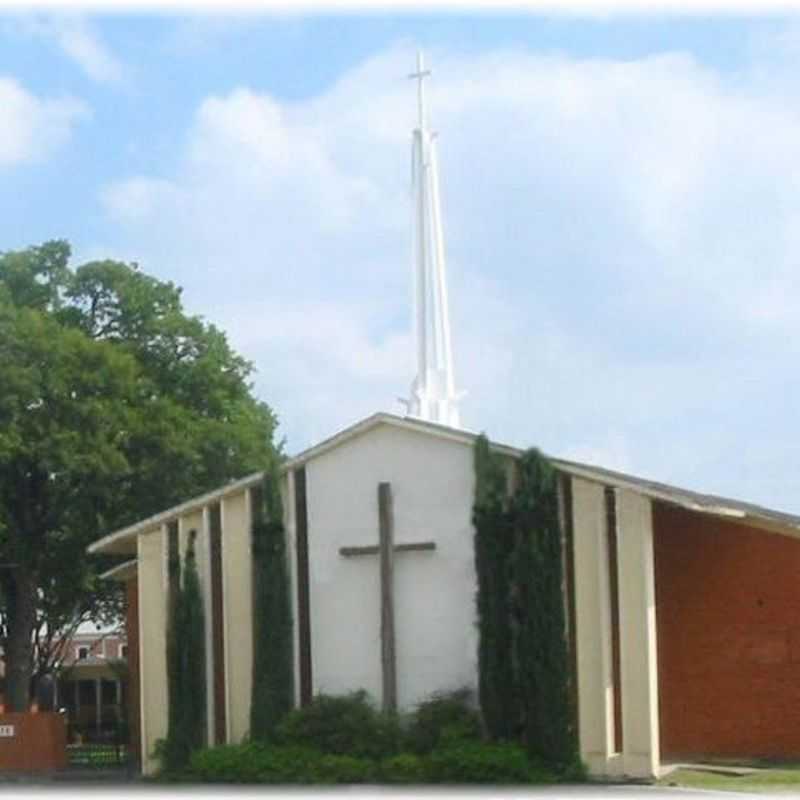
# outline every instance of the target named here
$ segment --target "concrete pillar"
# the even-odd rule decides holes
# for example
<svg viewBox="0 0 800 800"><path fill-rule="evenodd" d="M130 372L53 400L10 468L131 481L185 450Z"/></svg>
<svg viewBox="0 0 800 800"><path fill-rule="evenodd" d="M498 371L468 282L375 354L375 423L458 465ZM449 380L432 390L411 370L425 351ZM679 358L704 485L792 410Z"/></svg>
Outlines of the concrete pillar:
<svg viewBox="0 0 800 800"><path fill-rule="evenodd" d="M139 631L141 763L144 775L153 774L159 763L152 756L156 741L165 737L167 730L167 676L166 653L167 599L167 544L166 525L158 529L138 536L138 573Z"/></svg>
<svg viewBox="0 0 800 800"><path fill-rule="evenodd" d="M660 762L659 743L658 693L652 513L651 500L639 494L628 490L616 489L619 590L623 741L623 768L625 774L636 777L652 777L657 776Z"/></svg>
<svg viewBox="0 0 800 800"><path fill-rule="evenodd" d="M573 533L575 584L576 645L577 655L579 735L580 755L593 775L616 775L622 772L621 755L614 753L614 706L611 643L611 621L605 497L603 485L572 477Z"/></svg>
<svg viewBox="0 0 800 800"><path fill-rule="evenodd" d="M249 731L252 676L252 580L250 491L246 490L221 499L223 598L226 692L226 736L229 743L239 743Z"/></svg>

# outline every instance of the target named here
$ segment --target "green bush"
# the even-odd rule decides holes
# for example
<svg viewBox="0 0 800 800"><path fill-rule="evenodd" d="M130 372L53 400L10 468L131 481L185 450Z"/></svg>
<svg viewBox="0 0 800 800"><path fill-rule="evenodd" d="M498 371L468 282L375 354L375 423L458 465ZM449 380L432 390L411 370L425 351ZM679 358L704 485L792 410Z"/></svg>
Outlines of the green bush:
<svg viewBox="0 0 800 800"><path fill-rule="evenodd" d="M399 749L400 729L396 720L377 711L370 703L364 690L342 696L317 695L308 706L290 712L278 727L277 736L281 744L314 748L326 754L351 756L377 759L394 754Z"/></svg>
<svg viewBox="0 0 800 800"><path fill-rule="evenodd" d="M424 784L429 782L429 766L426 758L412 753L402 753L386 759L380 764L378 775L380 782L394 784Z"/></svg>
<svg viewBox="0 0 800 800"><path fill-rule="evenodd" d="M428 756L430 782L452 784L507 784L552 783L556 779L552 773L531 762L523 748L515 744L491 744L472 742L466 742L436 750Z"/></svg>
<svg viewBox="0 0 800 800"><path fill-rule="evenodd" d="M512 744L488 744L477 742L465 742L440 748L425 756L408 753L401 753L381 760L340 754L325 754L312 748L292 746L273 746L258 742L249 742L244 744L220 746L193 753L188 767L178 772L161 774L160 779L165 782L295 785L324 785L378 783L416 785L435 783L442 784L538 784L555 782L556 776L528 759L523 747Z"/></svg>
<svg viewBox="0 0 800 800"><path fill-rule="evenodd" d="M467 740L480 740L482 728L480 714L469 705L470 692L467 688L451 692L435 694L432 698L419 704L411 716L404 736L407 749L417 754L428 754L440 745L448 745Z"/></svg>
<svg viewBox="0 0 800 800"><path fill-rule="evenodd" d="M309 782L324 784L356 784L372 782L376 781L378 772L377 763L370 759L344 755L328 755L320 755L311 768Z"/></svg>
<svg viewBox="0 0 800 800"><path fill-rule="evenodd" d="M271 747L259 742L249 742L238 745L224 745L196 752L191 757L188 774L193 781L216 783L250 783L303 784L311 782L315 764L322 758L321 754L308 748L286 747Z"/></svg>

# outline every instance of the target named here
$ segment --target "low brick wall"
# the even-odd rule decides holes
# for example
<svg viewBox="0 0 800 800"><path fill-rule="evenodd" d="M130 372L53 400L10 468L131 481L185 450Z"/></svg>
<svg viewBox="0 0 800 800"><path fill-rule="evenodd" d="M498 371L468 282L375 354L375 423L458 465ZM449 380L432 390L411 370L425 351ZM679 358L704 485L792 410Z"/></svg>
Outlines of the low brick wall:
<svg viewBox="0 0 800 800"><path fill-rule="evenodd" d="M67 767L66 744L66 726L64 717L57 713L48 712L24 713L10 713L0 713L0 771L20 771L31 772L50 771Z"/></svg>

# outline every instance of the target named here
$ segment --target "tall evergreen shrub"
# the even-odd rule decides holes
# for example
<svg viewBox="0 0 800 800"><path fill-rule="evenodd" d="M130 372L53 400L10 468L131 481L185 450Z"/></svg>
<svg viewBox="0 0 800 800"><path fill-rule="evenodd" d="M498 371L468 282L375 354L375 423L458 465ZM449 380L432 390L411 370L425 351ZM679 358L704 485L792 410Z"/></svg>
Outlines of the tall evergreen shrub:
<svg viewBox="0 0 800 800"><path fill-rule="evenodd" d="M203 603L196 566L194 544L196 533L191 530L181 576L180 559L172 559L170 565L171 583L167 645L168 691L168 729L163 751L164 767L170 770L180 769L186 765L192 752L206 745L206 697L204 620Z"/></svg>
<svg viewBox="0 0 800 800"><path fill-rule="evenodd" d="M488 735L495 740L512 739L519 725L519 711L512 645L510 578L510 557L513 547L513 522L508 505L508 491L506 475L501 459L491 452L488 439L482 434L476 442L474 454L475 478L475 497L473 511L475 561L477 576L477 594L476 599L479 633L479 702Z"/></svg>
<svg viewBox="0 0 800 800"><path fill-rule="evenodd" d="M523 739L530 753L543 759L549 764L567 766L575 761L577 750L572 702L569 690L569 663L562 581L563 571L562 544L558 513L557 474L540 452L532 448L520 460L518 486L513 498L513 514L515 526L515 548L513 553L511 582L515 591L515 644L524 719Z"/></svg>
<svg viewBox="0 0 800 800"><path fill-rule="evenodd" d="M517 464L518 481L510 498L502 458L492 453L488 439L481 435L475 443L475 498L473 510L476 568L478 579L477 605L479 632L479 700L486 729L491 739L521 738L530 753L554 766L570 766L578 760L575 719L570 692L569 660L562 583L563 571L556 471L536 449L526 452Z"/></svg>
<svg viewBox="0 0 800 800"><path fill-rule="evenodd" d="M253 561L253 671L250 726L251 739L268 741L274 738L276 726L293 707L294 683L292 625L289 576L278 466L274 465L266 474L261 491L254 494L252 537Z"/></svg>

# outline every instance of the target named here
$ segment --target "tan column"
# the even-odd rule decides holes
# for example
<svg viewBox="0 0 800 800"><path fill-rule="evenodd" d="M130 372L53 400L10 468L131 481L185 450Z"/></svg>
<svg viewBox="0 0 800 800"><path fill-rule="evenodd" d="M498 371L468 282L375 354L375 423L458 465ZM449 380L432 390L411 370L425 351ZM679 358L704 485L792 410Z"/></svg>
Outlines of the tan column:
<svg viewBox="0 0 800 800"><path fill-rule="evenodd" d="M250 709L252 678L252 576L249 490L222 499L222 552L226 678L227 740L231 743L239 743L250 729Z"/></svg>
<svg viewBox="0 0 800 800"><path fill-rule="evenodd" d="M165 737L167 732L167 685L166 640L167 610L166 527L138 536L139 645L141 698L140 706L141 754L143 774L151 774L158 768L158 760L151 757L157 740Z"/></svg>
<svg viewBox="0 0 800 800"><path fill-rule="evenodd" d="M619 581L620 593L620 627L624 773L636 777L652 777L657 775L660 761L659 745L658 692L653 543L651 500L639 494L626 490L616 489Z"/></svg>
<svg viewBox="0 0 800 800"><path fill-rule="evenodd" d="M613 687L611 652L611 622L604 486L573 477L572 484L577 666L578 672L579 740L581 756L592 774L604 775L617 774L621 768L620 758L613 753L614 739Z"/></svg>

